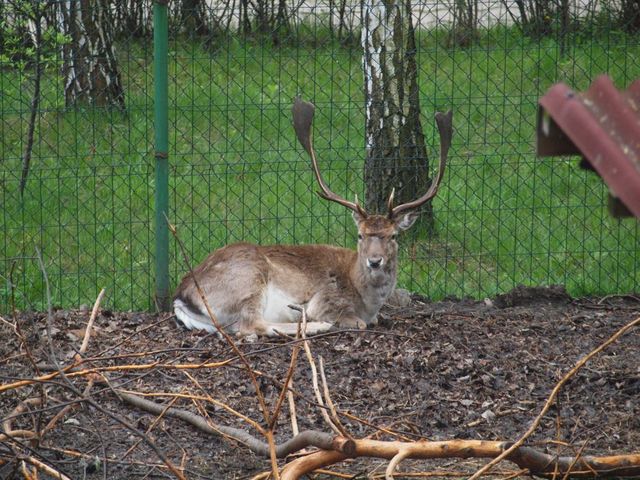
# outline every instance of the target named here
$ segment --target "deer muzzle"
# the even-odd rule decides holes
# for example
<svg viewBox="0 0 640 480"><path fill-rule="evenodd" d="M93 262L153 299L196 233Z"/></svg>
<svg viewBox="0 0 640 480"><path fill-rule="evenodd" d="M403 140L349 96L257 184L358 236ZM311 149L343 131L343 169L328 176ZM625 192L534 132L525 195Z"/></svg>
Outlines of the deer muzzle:
<svg viewBox="0 0 640 480"><path fill-rule="evenodd" d="M384 257L370 257L372 258L367 258L367 266L372 269L377 269L383 266L384 262Z"/></svg>

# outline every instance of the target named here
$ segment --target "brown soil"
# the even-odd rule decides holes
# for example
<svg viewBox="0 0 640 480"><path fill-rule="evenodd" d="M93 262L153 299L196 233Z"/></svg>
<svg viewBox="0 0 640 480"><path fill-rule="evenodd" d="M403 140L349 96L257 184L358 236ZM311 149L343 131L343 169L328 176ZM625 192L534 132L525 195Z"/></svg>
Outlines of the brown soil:
<svg viewBox="0 0 640 480"><path fill-rule="evenodd" d="M557 382L578 360L640 314L640 299L631 296L573 300L560 288L520 288L489 301L455 300L431 303L416 295L408 308L384 308L379 326L366 331L336 331L312 339L310 345L316 360L322 356L333 400L340 411L351 413L365 422L341 417L352 436L360 438L376 433L375 427L388 427L410 438L514 440L527 429ZM149 434L159 449L177 465L184 465L187 478L248 478L269 468L269 462L235 442L203 433L177 419L156 417L122 403L110 387L136 391L208 395L259 422L262 417L249 379L237 360L225 367L188 371L200 387L182 371L158 367L145 371L109 372L109 384L95 383L90 397L102 407ZM567 385L528 444L551 452L601 454L638 452L640 441L640 334L634 329L587 364ZM17 455L35 456L71 478L166 478L170 476L152 449L114 419L81 401L39 442L26 440L0 441L0 478L24 478L16 469ZM85 357L91 366L214 362L234 357L228 346L216 336L182 330L166 315L102 311ZM5 419L25 398L45 398L44 406L12 419L12 429L34 430L48 422L65 403L79 398L62 378L0 392L0 418ZM260 388L273 406L290 360L292 342L284 338L239 344L260 376ZM51 345L59 363L69 364L82 341L89 311L55 311ZM0 383L5 384L37 375L16 333L8 323L0 322ZM294 377L299 428L328 431L312 396L310 368L301 351ZM34 361L41 364L52 364L44 313L20 313L17 320ZM176 399L174 406L208 415L216 423L246 428L240 420L208 402ZM478 462L451 460L444 462L405 462L403 470L473 471ZM375 472L384 472L384 460L360 459L335 466L336 470L365 478ZM276 432L279 442L291 437L290 414L285 404ZM69 379L77 390L85 390L87 378ZM389 435L379 433L377 439L391 439ZM155 401L168 402L170 397L159 397ZM570 444L561 448L555 440Z"/></svg>

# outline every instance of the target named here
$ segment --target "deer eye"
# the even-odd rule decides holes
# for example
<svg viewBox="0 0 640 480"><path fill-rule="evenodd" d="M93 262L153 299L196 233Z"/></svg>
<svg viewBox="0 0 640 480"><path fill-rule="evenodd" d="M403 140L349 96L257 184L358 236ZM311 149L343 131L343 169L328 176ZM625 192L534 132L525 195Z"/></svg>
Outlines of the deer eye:
<svg viewBox="0 0 640 480"><path fill-rule="evenodd" d="M396 240L397 236L397 234L392 234L391 237L392 240Z"/></svg>
<svg viewBox="0 0 640 480"><path fill-rule="evenodd" d="M363 239L363 235L362 234L358 234L358 240L362 240Z"/></svg>

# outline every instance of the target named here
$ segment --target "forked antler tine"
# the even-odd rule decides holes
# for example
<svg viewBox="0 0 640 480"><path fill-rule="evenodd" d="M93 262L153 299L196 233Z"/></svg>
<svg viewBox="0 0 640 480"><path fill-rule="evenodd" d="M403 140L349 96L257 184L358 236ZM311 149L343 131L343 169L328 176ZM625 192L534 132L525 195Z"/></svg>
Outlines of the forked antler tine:
<svg viewBox="0 0 640 480"><path fill-rule="evenodd" d="M446 113L438 112L435 114L435 118L439 132L440 140L440 158L437 176L432 181L431 185L425 194L421 197L413 201L399 205L391 209L392 197L390 197L389 208L390 206L389 217L395 217L400 213L409 210L415 209L421 206L436 195L444 173L448 153L451 143L453 130L452 127L452 112L451 110Z"/></svg>
<svg viewBox="0 0 640 480"><path fill-rule="evenodd" d="M357 203L350 202L334 193L328 188L323 179L318 166L312 140L312 124L315 110L315 106L311 103L302 100L296 96L292 109L294 127L298 140L310 156L314 173L321 190L318 195L323 198L340 204L356 212L362 216L368 216L361 206Z"/></svg>

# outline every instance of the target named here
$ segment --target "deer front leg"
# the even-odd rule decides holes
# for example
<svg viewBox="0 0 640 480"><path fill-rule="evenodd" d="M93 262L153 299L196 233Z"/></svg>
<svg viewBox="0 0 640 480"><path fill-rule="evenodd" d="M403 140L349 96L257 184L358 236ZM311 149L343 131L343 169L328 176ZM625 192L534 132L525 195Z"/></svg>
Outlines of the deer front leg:
<svg viewBox="0 0 640 480"><path fill-rule="evenodd" d="M336 292L334 288L328 288L323 291L316 293L307 304L307 313L310 320L320 322L328 322L340 328L344 328L365 329L367 326L366 322L356 314L352 304Z"/></svg>
<svg viewBox="0 0 640 480"><path fill-rule="evenodd" d="M341 328L354 329L367 329L367 323L355 315L353 316L342 317L337 320L336 325Z"/></svg>

